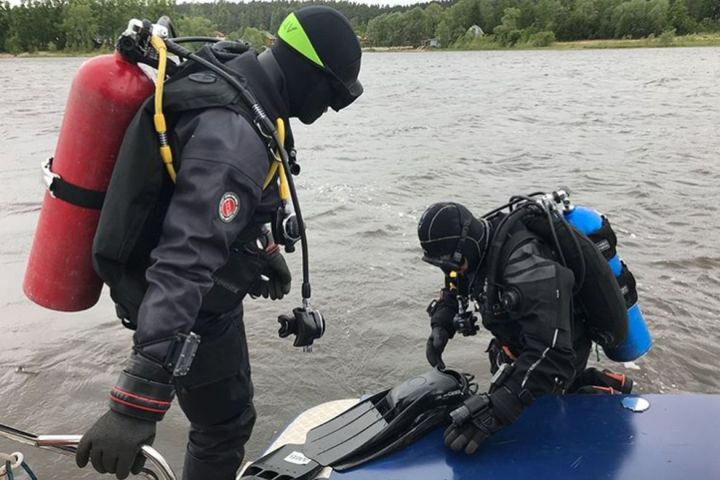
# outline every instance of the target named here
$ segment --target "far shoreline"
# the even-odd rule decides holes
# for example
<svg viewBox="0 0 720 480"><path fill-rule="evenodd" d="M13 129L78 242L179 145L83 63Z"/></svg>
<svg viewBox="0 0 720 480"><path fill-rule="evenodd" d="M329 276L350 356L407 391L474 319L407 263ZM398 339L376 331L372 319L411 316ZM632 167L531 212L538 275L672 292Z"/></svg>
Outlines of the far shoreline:
<svg viewBox="0 0 720 480"><path fill-rule="evenodd" d="M547 46L535 46L527 44L520 44L509 47L502 46L491 41L483 42L478 47L464 48L430 48L406 46L384 47L364 47L363 52L415 52L488 51L542 50L588 50L613 49L662 48L713 47L720 47L720 34L693 34L682 36L675 36L668 40L660 37L655 37L635 39L610 39L563 41L557 41Z"/></svg>
<svg viewBox="0 0 720 480"><path fill-rule="evenodd" d="M432 48L405 46L379 47L362 47L363 52L372 53L382 53L413 52L417 53L430 52L503 51L536 50L590 50L613 49L664 48L711 47L720 47L720 34L694 34L683 36L675 36L670 39L659 37L655 37L635 39L617 39L583 40L560 42L556 41L546 46L535 46L527 44L520 44L506 48L489 40L480 42L478 46L467 48ZM16 54L0 52L0 60L8 58L45 58L68 57L91 57L103 54L112 53L112 50L102 50L85 51L49 51L23 52Z"/></svg>

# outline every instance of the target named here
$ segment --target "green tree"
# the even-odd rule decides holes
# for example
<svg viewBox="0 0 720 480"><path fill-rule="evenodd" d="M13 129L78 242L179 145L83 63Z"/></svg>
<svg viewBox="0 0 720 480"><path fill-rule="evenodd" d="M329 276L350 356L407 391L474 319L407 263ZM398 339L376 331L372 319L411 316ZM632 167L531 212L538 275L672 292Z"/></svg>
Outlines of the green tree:
<svg viewBox="0 0 720 480"><path fill-rule="evenodd" d="M373 46L417 45L427 38L439 37L442 45L484 46L492 40L465 35L469 26L477 24L486 32L495 32L496 41L503 45L512 45L518 42L541 44L552 38L548 32L560 40L658 35L674 30L679 34L720 29L720 0L440 0L426 5L390 6L369 5L340 0L311 0L311 4L330 5L344 13L358 34L367 36ZM29 51L53 48L63 49L67 41L73 49L87 49L100 44L112 46L131 18L156 20L162 15L169 15L176 23L181 34L231 32L247 33L257 41L257 32L266 30L274 33L287 14L301 4L296 0L254 1L236 3L232 0L215 0L209 3L188 3L176 4L176 0L21 0L18 5L10 6L6 0L0 0L0 51Z"/></svg>
<svg viewBox="0 0 720 480"><path fill-rule="evenodd" d="M449 8L446 15L446 21L452 41L459 39L465 34L468 28L474 24L478 24L482 23L480 17L480 6L477 0L460 0Z"/></svg>
<svg viewBox="0 0 720 480"><path fill-rule="evenodd" d="M401 41L404 45L411 45L416 47L421 45L423 40L431 37L433 33L432 22L424 10L420 7L416 7L409 11L401 14L399 27L400 31Z"/></svg>
<svg viewBox="0 0 720 480"><path fill-rule="evenodd" d="M62 26L68 47L75 50L91 50L95 44L96 33L98 29L95 16L93 10L93 6L90 0L70 0L65 10Z"/></svg>
<svg viewBox="0 0 720 480"><path fill-rule="evenodd" d="M12 11L8 2L3 2L5 3L0 3L0 52L6 52L7 48L6 43L10 36L11 16Z"/></svg>
<svg viewBox="0 0 720 480"><path fill-rule="evenodd" d="M688 11L691 17L700 22L706 18L711 19L716 19L720 18L720 3L716 0L686 0Z"/></svg>
<svg viewBox="0 0 720 480"><path fill-rule="evenodd" d="M493 0L478 0L477 6L479 18L477 24L486 32L492 32L499 23L499 16L496 22L495 10Z"/></svg>
<svg viewBox="0 0 720 480"><path fill-rule="evenodd" d="M445 19L442 19L438 24L435 30L435 35L438 39L441 47L445 48L449 46L452 41L450 29Z"/></svg>
<svg viewBox="0 0 720 480"><path fill-rule="evenodd" d="M259 51L265 48L265 32L253 27L246 27L243 32L242 39L250 44L254 49Z"/></svg>
<svg viewBox="0 0 720 480"><path fill-rule="evenodd" d="M385 45L388 46L402 46L406 45L403 40L402 23L402 12L392 12L386 15L386 26L385 24L387 38Z"/></svg>
<svg viewBox="0 0 720 480"><path fill-rule="evenodd" d="M143 0L141 12L141 17L154 22L164 15L172 16L175 11L175 0Z"/></svg>
<svg viewBox="0 0 720 480"><path fill-rule="evenodd" d="M39 26L36 22L36 10L33 5L28 2L24 2L12 9L11 20L11 25L9 38L6 42L9 50L14 53L36 51L41 47Z"/></svg>
<svg viewBox="0 0 720 480"><path fill-rule="evenodd" d="M430 26L431 31L431 35L434 34L439 24L444 18L444 8L437 3L430 3L425 9L425 14Z"/></svg>
<svg viewBox="0 0 720 480"><path fill-rule="evenodd" d="M176 30L182 36L214 36L218 29L215 25L213 25L209 19L198 16L184 16L174 20Z"/></svg>
<svg viewBox="0 0 720 480"><path fill-rule="evenodd" d="M519 20L521 16L521 10L517 8L507 8L502 18L502 22L494 30L498 43L504 46L513 46L521 39L521 32L519 28Z"/></svg>
<svg viewBox="0 0 720 480"><path fill-rule="evenodd" d="M598 3L594 0L576 0L573 4L570 11L564 11L564 15L560 15L557 20L558 24L554 30L557 37L562 40L572 40L596 38L599 33L600 16Z"/></svg>
<svg viewBox="0 0 720 480"><path fill-rule="evenodd" d="M368 23L366 35L371 45L378 46L384 46L389 43L389 35L388 28L389 30L387 14L383 14L371 19Z"/></svg>
<svg viewBox="0 0 720 480"><path fill-rule="evenodd" d="M696 31L697 27L697 23L690 15L687 5L684 0L672 0L669 10L668 15L669 24L674 28L677 34L684 35Z"/></svg>
<svg viewBox="0 0 720 480"><path fill-rule="evenodd" d="M142 9L140 0L93 0L93 3L96 7L93 12L97 22L98 28L97 36L99 41L109 47L114 46L119 36L127 27L129 21L133 18L142 18Z"/></svg>
<svg viewBox="0 0 720 480"><path fill-rule="evenodd" d="M617 6L613 13L615 21L615 37L625 37L627 36L635 38L645 37L651 34L657 35L668 29L669 25L668 19L669 5L668 0L631 0Z"/></svg>
<svg viewBox="0 0 720 480"><path fill-rule="evenodd" d="M550 31L542 31L535 33L531 34L528 39L528 44L535 47L545 47L549 46L554 43L556 39L554 33Z"/></svg>
<svg viewBox="0 0 720 480"><path fill-rule="evenodd" d="M555 31L558 26L558 20L565 12L565 8L559 0L539 0L539 1L534 8L534 19L533 26L538 31Z"/></svg>

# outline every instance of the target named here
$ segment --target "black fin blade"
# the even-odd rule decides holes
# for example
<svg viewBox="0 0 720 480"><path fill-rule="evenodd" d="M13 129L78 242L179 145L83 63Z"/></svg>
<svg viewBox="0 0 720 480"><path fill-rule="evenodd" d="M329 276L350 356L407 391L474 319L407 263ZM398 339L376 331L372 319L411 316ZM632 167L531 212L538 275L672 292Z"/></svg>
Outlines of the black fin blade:
<svg viewBox="0 0 720 480"><path fill-rule="evenodd" d="M260 458L247 467L240 480L273 479L283 478L297 480L309 480L315 478L318 473L322 470L323 466L311 459L306 457L302 451L303 446L295 444L286 444Z"/></svg>
<svg viewBox="0 0 720 480"><path fill-rule="evenodd" d="M367 399L325 423L314 428L308 432L306 442L303 450L306 455L322 465L330 466L366 447L375 438L382 433L389 423L385 416L377 407L388 392L382 392Z"/></svg>

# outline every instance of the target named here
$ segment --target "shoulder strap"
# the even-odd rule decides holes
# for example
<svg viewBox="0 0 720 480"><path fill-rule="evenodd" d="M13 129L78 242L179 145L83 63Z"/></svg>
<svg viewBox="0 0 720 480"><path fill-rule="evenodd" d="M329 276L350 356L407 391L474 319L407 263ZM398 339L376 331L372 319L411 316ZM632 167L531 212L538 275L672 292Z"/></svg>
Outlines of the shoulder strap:
<svg viewBox="0 0 720 480"><path fill-rule="evenodd" d="M523 229L512 234L511 234L506 242L498 253L500 256L499 268L503 268L507 263L511 255L519 248L529 242L537 239L538 237L527 229L523 228Z"/></svg>

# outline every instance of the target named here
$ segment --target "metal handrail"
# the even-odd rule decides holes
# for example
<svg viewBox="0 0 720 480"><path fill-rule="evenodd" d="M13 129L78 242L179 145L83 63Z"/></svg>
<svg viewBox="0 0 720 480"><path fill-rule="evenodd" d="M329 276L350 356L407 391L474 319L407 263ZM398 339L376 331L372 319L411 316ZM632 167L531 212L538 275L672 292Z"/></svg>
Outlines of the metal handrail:
<svg viewBox="0 0 720 480"><path fill-rule="evenodd" d="M35 435L6 425L0 424L0 436L4 437L17 442L39 448L54 451L66 455L74 455L81 437L80 435ZM143 469L143 473L150 475L158 480L178 480L171 467L158 451L150 446L144 445L141 450L146 459L151 463L155 470L151 470Z"/></svg>

